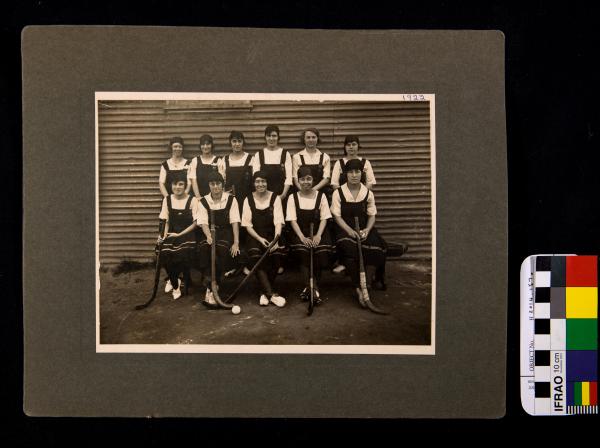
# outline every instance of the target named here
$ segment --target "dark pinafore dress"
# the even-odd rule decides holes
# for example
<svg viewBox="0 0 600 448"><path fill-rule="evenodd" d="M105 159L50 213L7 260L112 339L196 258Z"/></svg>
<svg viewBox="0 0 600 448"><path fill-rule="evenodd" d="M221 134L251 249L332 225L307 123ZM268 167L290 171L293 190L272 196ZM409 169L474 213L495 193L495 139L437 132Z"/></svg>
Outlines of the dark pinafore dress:
<svg viewBox="0 0 600 448"><path fill-rule="evenodd" d="M280 162L277 164L265 164L265 151L264 149L259 152L260 169L266 173L268 190L271 191L277 195L281 195L285 186L286 175L285 166L287 152L284 148L281 153Z"/></svg>
<svg viewBox="0 0 600 448"><path fill-rule="evenodd" d="M312 221L314 225L313 235L317 233L321 221L320 212L320 206L324 192L318 192L314 208L306 210L300 208L298 193L294 193L292 196L296 210L297 223L302 233L306 237L310 237L310 224ZM324 231L322 235L321 240L317 248L315 248L313 253L317 258L320 267L324 269L330 262L330 258L333 251L333 247L330 232ZM301 241L293 230L290 234L290 248L297 256L303 264L309 261L310 250Z"/></svg>
<svg viewBox="0 0 600 448"><path fill-rule="evenodd" d="M339 159L340 167L340 171L341 171L339 179L339 185L340 187L345 184L347 183L347 175L345 171L345 167L346 163L343 158ZM362 184L366 184L366 180L365 165L367 160L363 157L360 161L361 165L361 182Z"/></svg>
<svg viewBox="0 0 600 448"><path fill-rule="evenodd" d="M218 172L218 167L217 163L220 157L214 156L211 162L207 164L203 164L201 156L196 157L197 161L196 168L196 179L201 196L204 196L211 192L207 180L209 174L214 171L214 172Z"/></svg>
<svg viewBox="0 0 600 448"><path fill-rule="evenodd" d="M273 240L275 232L274 219L274 205L277 195L272 192L268 208L261 210L257 209L252 193L247 198L252 214L252 226L256 233L269 241ZM255 238L249 236L246 243L247 253L252 265L264 253L265 249ZM280 247L267 256L270 258L276 258L280 259L285 253L284 247ZM280 237L278 244L282 246L283 242Z"/></svg>
<svg viewBox="0 0 600 448"><path fill-rule="evenodd" d="M368 265L378 267L385 266L387 247L385 242L374 226L370 231L366 240L362 241L362 249L365 266ZM370 192L365 196L364 200L357 202L348 202L340 188L339 193L341 204L341 217L351 229L355 229L355 222L354 217L358 216L360 229L365 229L368 220L367 209L367 203ZM336 243L338 251L342 258L358 259L358 249L356 239L349 236L341 227L336 225Z"/></svg>
<svg viewBox="0 0 600 448"><path fill-rule="evenodd" d="M232 262L232 257L228 254L233 242L233 231L230 222L230 211L233 201L233 196L229 194L225 208L212 211L215 222L215 229L216 237L215 237L217 256L216 264L224 269L231 266ZM200 267L210 267L211 246L209 245L203 232L202 233L202 238L198 245ZM206 198L202 197L200 202L207 212L209 220L209 229L211 224L211 209Z"/></svg>
<svg viewBox="0 0 600 448"><path fill-rule="evenodd" d="M229 159L229 155L225 156L225 175L226 179L225 190L231 192L235 197L238 203L239 211L241 216L244 199L252 192L252 167L250 163L252 158L248 153L243 166L230 166Z"/></svg>
<svg viewBox="0 0 600 448"><path fill-rule="evenodd" d="M323 180L324 172L324 168L323 163L325 154L321 153L317 164L307 164L303 155L299 155L301 162L301 166L308 166L311 170L311 174L313 178L313 185L316 185ZM327 198L329 203L331 203L331 195L333 190L331 189L330 185L326 185L319 190L325 194Z"/></svg>
<svg viewBox="0 0 600 448"><path fill-rule="evenodd" d="M178 264L189 264L192 262L196 246L195 236L194 232L190 232L185 235L176 238L170 237L165 240L162 247L161 256L167 266ZM166 197L169 216L168 222L169 224L169 233L178 233L184 230L194 222L191 206L192 196L188 197L184 209L174 209L172 206L171 195Z"/></svg>
<svg viewBox="0 0 600 448"><path fill-rule="evenodd" d="M163 161L162 166L166 173L165 186L169 195L173 194L172 187L172 183L173 179L177 176L178 177L181 172L185 172L187 178L187 171L190 164L190 160L186 160L185 165L184 163L185 168L177 170L172 170L169 168L168 161ZM186 181L187 184L187 179Z"/></svg>

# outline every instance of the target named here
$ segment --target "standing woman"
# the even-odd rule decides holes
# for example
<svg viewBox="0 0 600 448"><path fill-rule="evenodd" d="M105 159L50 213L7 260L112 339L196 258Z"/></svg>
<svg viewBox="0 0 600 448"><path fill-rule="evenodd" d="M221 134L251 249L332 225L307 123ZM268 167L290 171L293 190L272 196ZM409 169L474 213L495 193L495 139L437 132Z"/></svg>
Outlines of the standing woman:
<svg viewBox="0 0 600 448"><path fill-rule="evenodd" d="M225 190L233 194L241 208L245 199L252 191L252 158L243 148L245 141L243 133L239 131L232 131L229 136L229 140L232 152L223 158L225 185Z"/></svg>
<svg viewBox="0 0 600 448"><path fill-rule="evenodd" d="M305 164L298 169L297 174L300 188L298 192L293 193L287 203L286 220L290 222L293 232L290 243L290 248L297 258L300 265L306 286L300 296L305 302L310 296L310 275L309 271L310 261L310 249L313 248L314 258L314 271L315 304L321 303L318 285L320 278L321 270L328 267L333 249L330 234L326 229L327 220L332 218L327 199L322 191L316 191L313 186L314 182L311 168ZM310 235L310 226L312 222L314 231L312 239Z"/></svg>
<svg viewBox="0 0 600 448"><path fill-rule="evenodd" d="M253 176L255 191L249 195L244 201L242 217L242 226L246 228L249 236L247 243L247 251L251 264L255 264L275 238L281 235L282 228L285 222L280 197L275 193L268 190L267 175L265 171L256 171ZM260 285L261 293L259 300L260 306L267 306L270 302L281 308L286 304L285 298L273 291L273 286L283 254L283 249L276 243L270 250L270 254L256 270L256 275Z"/></svg>
<svg viewBox="0 0 600 448"><path fill-rule="evenodd" d="M214 145L212 136L205 134L200 137L199 144L201 154L192 160L189 175L190 183L193 189L194 195L198 198L205 196L210 192L207 181L209 173L214 172L218 172L222 175L224 174L222 166L219 162L220 158L214 155Z"/></svg>
<svg viewBox="0 0 600 448"><path fill-rule="evenodd" d="M331 212L336 222L336 243L339 255L349 274L360 302L362 302L362 294L360 289L357 244L357 238L361 238L363 255L366 272L367 282L371 281L377 269L382 271L385 267L386 255L386 244L374 227L377 212L373 193L361 183L361 177L363 173L361 161L357 159L351 159L345 165L347 182L335 191L332 196ZM360 232L355 232L355 216L358 216Z"/></svg>
<svg viewBox="0 0 600 448"><path fill-rule="evenodd" d="M197 213L197 200L185 192L187 175L183 170L171 175L171 187L173 193L163 198L162 206L159 218L163 224L159 229L158 243L162 243L161 255L169 277L173 299L178 299L181 295L179 274L189 271L193 258L196 246L194 230L196 228L195 217Z"/></svg>
<svg viewBox="0 0 600 448"><path fill-rule="evenodd" d="M301 190L298 173L299 166L310 166L313 183L312 189L316 191L323 191L327 194L330 181L330 159L328 155L320 151L317 146L320 142L320 132L315 128L310 128L303 131L300 143L304 145L304 149L293 156L293 182L297 189Z"/></svg>
<svg viewBox="0 0 600 448"><path fill-rule="evenodd" d="M184 142L182 138L178 136L175 136L170 139L168 147L171 153L171 158L168 159L161 164L159 179L159 188L163 197L167 197L168 195L173 193L172 188L172 181L175 175L182 172L187 175L190 164L189 160L183 158ZM185 185L186 192L189 191L189 185Z"/></svg>
<svg viewBox="0 0 600 448"><path fill-rule="evenodd" d="M252 161L253 173L260 171L264 172L270 191L279 196L282 201L285 199L292 184L292 160L290 154L284 149L277 145L281 134L277 125L270 125L265 128L264 136L267 146L255 154Z"/></svg>
<svg viewBox="0 0 600 448"><path fill-rule="evenodd" d="M361 177L361 181L370 191L376 183L376 182L371 163L366 159L359 156L358 153L361 147L359 137L355 135L349 135L345 137L344 148L344 157L336 162L333 169L331 179L331 185L335 190L347 182L345 167L349 160L358 160L360 163Z"/></svg>
<svg viewBox="0 0 600 448"><path fill-rule="evenodd" d="M199 259L200 268L204 274L206 291L204 304L209 307L216 307L217 305L210 288L211 270L211 253L212 237L210 229L211 223L211 210L214 218L216 245L216 276L218 284L222 273L233 264L233 258L240 254L239 245L239 231L240 217L238 204L235 197L223 191L224 180L218 172L211 172L208 176L207 183L211 192L199 200L200 206L198 207L197 224L201 227L204 238L198 244Z"/></svg>

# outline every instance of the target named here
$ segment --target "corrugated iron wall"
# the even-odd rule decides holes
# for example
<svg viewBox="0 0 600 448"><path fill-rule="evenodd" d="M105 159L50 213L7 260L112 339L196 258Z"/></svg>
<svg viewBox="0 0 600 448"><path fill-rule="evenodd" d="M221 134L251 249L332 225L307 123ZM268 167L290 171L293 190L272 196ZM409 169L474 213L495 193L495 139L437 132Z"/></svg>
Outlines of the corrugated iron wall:
<svg viewBox="0 0 600 448"><path fill-rule="evenodd" d="M184 157L191 159L199 153L198 142L200 135L207 133L215 138L216 155L229 153L228 134L234 129L244 132L246 139L246 150L252 154L264 146L263 130L267 124L278 124L281 130L280 145L294 153L302 149L300 134L305 127L315 127L320 130L322 142L318 147L335 161L343 155L343 141L346 134L358 134L361 139L361 154L371 161L377 181L375 189L378 210L377 227L388 241L409 243L409 251L402 259L425 260L431 259L431 211L430 122L428 102L333 102L255 101L98 101L99 140L100 262L106 265L116 264L123 260L148 261L152 259L161 199L158 187L158 176L161 162L171 156L166 144L171 136L180 135L185 141Z"/></svg>

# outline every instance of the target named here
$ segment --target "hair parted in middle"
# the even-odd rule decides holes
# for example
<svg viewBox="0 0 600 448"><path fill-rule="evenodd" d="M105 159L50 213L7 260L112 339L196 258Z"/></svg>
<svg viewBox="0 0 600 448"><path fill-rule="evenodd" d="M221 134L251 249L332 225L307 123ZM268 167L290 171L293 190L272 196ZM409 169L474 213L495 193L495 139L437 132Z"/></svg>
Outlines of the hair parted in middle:
<svg viewBox="0 0 600 448"><path fill-rule="evenodd" d="M318 129L313 127L314 128L307 128L302 131L301 137L300 139L301 145L305 146L305 140L306 132L310 132L314 133L317 137L317 145L321 144L320 133Z"/></svg>

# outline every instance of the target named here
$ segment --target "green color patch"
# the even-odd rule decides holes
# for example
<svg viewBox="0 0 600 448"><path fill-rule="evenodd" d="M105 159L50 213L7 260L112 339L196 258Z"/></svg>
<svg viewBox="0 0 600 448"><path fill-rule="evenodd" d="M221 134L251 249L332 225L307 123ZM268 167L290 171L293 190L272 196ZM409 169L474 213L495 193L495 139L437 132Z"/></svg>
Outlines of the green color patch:
<svg viewBox="0 0 600 448"><path fill-rule="evenodd" d="M566 340L567 350L597 350L597 344L598 334L597 331L597 319L567 319L566 326L567 339Z"/></svg>
<svg viewBox="0 0 600 448"><path fill-rule="evenodd" d="M576 406L581 406L582 404L582 383L580 382L576 382L573 389L574 395L574 399L573 401Z"/></svg>

